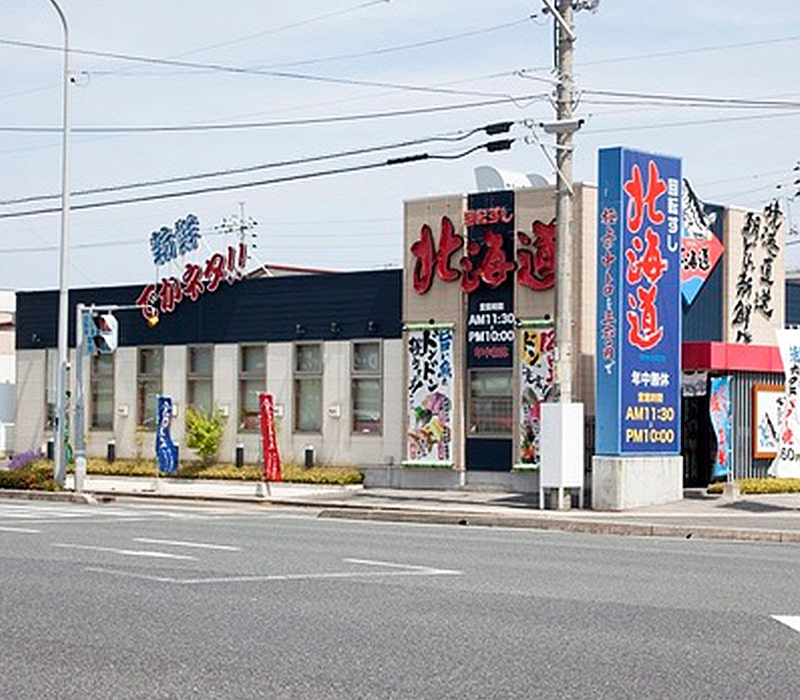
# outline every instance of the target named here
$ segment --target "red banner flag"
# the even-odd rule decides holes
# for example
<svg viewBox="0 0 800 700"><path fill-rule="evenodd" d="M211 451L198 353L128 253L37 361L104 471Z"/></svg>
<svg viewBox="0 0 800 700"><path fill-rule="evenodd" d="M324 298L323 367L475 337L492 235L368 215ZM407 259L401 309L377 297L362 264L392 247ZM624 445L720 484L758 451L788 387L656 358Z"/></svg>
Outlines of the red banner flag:
<svg viewBox="0 0 800 700"><path fill-rule="evenodd" d="M259 393L260 422L264 460L264 476L267 481L281 482L281 464L275 429L274 400L272 395L268 393Z"/></svg>

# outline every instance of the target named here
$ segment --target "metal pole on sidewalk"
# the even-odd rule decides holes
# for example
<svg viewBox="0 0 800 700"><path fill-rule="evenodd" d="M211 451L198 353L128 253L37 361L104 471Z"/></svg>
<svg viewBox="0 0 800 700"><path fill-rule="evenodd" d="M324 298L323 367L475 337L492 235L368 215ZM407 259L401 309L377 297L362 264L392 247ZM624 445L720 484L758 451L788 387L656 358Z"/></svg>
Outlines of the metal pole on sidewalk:
<svg viewBox="0 0 800 700"><path fill-rule="evenodd" d="M59 302L58 325L58 359L56 389L56 402L54 472L54 481L63 488L66 476L66 448L67 442L66 425L68 374L68 330L69 318L68 295L68 264L70 197L69 163L70 121L70 89L71 81L69 62L69 33L68 24L64 13L56 0L49 0L59 16L63 30L63 87L62 166L61 170L62 194L61 228L59 250Z"/></svg>
<svg viewBox="0 0 800 700"><path fill-rule="evenodd" d="M86 472L85 418L84 365L84 358L87 352L86 343L86 335L84 331L84 314L91 312L84 304L78 302L76 311L76 379L75 418L74 424L75 428L75 467L74 484L76 493L83 493Z"/></svg>

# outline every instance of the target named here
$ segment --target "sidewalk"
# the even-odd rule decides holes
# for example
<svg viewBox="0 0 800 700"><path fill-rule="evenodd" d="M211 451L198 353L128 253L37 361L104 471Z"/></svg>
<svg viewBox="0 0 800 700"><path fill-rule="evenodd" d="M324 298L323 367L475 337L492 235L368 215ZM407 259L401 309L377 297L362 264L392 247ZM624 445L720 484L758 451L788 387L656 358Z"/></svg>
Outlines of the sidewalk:
<svg viewBox="0 0 800 700"><path fill-rule="evenodd" d="M0 492L0 497L35 498L93 502L119 497L188 499L314 509L318 517L524 528L607 534L800 543L800 494L781 494L740 497L734 500L719 496L707 496L703 490L686 490L684 500L673 503L634 509L623 512L601 512L589 510L538 510L537 495L466 490L408 490L299 484L222 481L87 476L83 494L71 493L72 479L68 477L67 492L59 494L36 492Z"/></svg>

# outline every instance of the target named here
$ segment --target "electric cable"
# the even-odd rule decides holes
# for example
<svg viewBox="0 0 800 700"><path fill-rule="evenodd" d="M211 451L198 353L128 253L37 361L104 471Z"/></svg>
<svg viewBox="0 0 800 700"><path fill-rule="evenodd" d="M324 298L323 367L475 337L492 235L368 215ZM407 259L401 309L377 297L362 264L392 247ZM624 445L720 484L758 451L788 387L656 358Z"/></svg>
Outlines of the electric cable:
<svg viewBox="0 0 800 700"><path fill-rule="evenodd" d="M275 168L309 164L316 162L360 155L436 142L445 142L454 143L462 141L480 132L485 132L488 136L507 132L515 122L506 121L491 124L450 135L433 136L378 146L360 148L308 157L290 159L255 165L152 180L72 191L70 195L76 197L172 184L248 173ZM60 198L61 193L44 195L35 195L0 201L0 206L26 204Z"/></svg>
<svg viewBox="0 0 800 700"><path fill-rule="evenodd" d="M301 173L235 184L210 186L159 194L142 195L125 198L104 200L72 205L71 211L81 211L140 203L180 198L222 192L235 191L275 184L279 184L328 176L346 174L431 159L450 160L464 157L484 148L490 152L509 149L515 139L505 139L475 146L458 154L433 154L423 153L382 161L317 171L308 173ZM59 213L62 207L56 206L18 212L0 213L0 220L9 219L17 219L44 214Z"/></svg>

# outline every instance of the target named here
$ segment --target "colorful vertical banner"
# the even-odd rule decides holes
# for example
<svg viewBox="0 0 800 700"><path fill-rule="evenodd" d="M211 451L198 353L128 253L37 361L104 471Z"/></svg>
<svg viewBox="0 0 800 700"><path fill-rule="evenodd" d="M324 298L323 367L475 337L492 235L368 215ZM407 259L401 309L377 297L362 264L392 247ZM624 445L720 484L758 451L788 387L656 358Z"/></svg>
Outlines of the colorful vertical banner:
<svg viewBox="0 0 800 700"><path fill-rule="evenodd" d="M513 272L516 267L514 260L514 191L474 193L468 196L465 220L467 227L467 254L461 287L467 291L467 368L490 367L513 367L513 347L515 335L514 295Z"/></svg>
<svg viewBox="0 0 800 700"><path fill-rule="evenodd" d="M520 466L534 469L540 467L541 415L541 405L549 396L553 388L555 355L555 332L553 328L529 329L523 327L521 332L520 355L520 433L519 458Z"/></svg>
<svg viewBox="0 0 800 700"><path fill-rule="evenodd" d="M779 349L785 375L785 392L782 402L779 402L778 415L779 424L778 433L779 437L777 454L768 471L769 475L781 478L800 478L800 394L800 329L783 329L776 331Z"/></svg>
<svg viewBox="0 0 800 700"><path fill-rule="evenodd" d="M597 280L596 395L598 399L596 413L596 454L616 456L632 454L680 454L680 429L680 399L681 383L680 360L681 326L680 274L681 270L681 160L676 158L617 148L599 150L599 175Z"/></svg>
<svg viewBox="0 0 800 700"><path fill-rule="evenodd" d="M260 417L260 424L264 461L264 476L267 481L274 482L280 482L282 478L280 457L278 447L275 425L274 398L272 394L260 392L258 396Z"/></svg>
<svg viewBox="0 0 800 700"><path fill-rule="evenodd" d="M159 473L167 475L175 475L178 471L178 449L172 440L170 431L173 414L172 398L166 396L157 396L157 427L155 441L155 447Z"/></svg>
<svg viewBox="0 0 800 700"><path fill-rule="evenodd" d="M712 466L711 475L711 480L719 480L727 478L732 472L732 427L731 376L715 376L710 379L709 411L711 423L717 443L714 462Z"/></svg>
<svg viewBox="0 0 800 700"><path fill-rule="evenodd" d="M426 328L410 331L408 339L408 385L407 389L408 423L407 464L443 466L453 466L452 446L453 436L453 331L449 328Z"/></svg>

